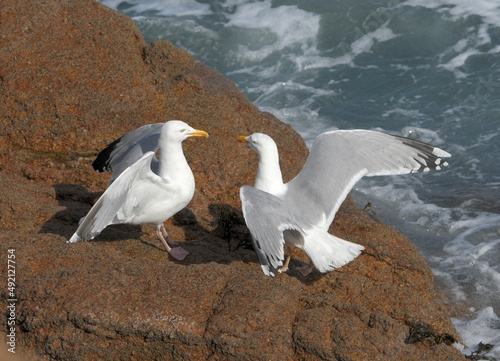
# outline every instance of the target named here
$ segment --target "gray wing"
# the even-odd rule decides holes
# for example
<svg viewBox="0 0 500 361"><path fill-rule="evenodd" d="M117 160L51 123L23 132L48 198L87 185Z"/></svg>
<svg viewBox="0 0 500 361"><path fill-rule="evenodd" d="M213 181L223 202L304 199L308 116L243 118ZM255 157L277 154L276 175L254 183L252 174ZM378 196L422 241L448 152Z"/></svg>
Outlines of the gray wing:
<svg viewBox="0 0 500 361"><path fill-rule="evenodd" d="M147 124L117 139L111 143L98 154L92 165L95 170L100 172L109 171L113 172L111 182L113 182L122 172L133 164L147 152L151 151L156 152L159 148L158 142L160 133L162 128L165 123L158 123L154 124Z"/></svg>
<svg viewBox="0 0 500 361"><path fill-rule="evenodd" d="M158 178L150 169L150 164L154 156L154 152L148 152L141 157L138 161L121 173L119 177L108 187L81 222L77 230L68 242L72 243L84 240L88 240L92 239L96 236L107 226L111 224L116 223L117 215L125 204L131 186L137 179L154 178Z"/></svg>
<svg viewBox="0 0 500 361"><path fill-rule="evenodd" d="M301 172L291 181L287 185L287 191L284 197L289 206L298 208L310 222L325 229L329 227L338 209L356 182L364 176L393 175L433 170L449 164L441 158L450 157L449 153L431 145L407 138L366 130L340 130L321 134L315 140L309 156Z"/></svg>
<svg viewBox="0 0 500 361"><path fill-rule="evenodd" d="M283 265L284 255L284 242L283 231L288 229L297 231L302 234L302 227L307 227L306 223L291 214L284 202L275 196L268 193L249 186L244 186L240 188L240 196L242 203L242 209L246 224L249 229L252 236L253 245L261 264L263 270L266 275L275 276L276 270Z"/></svg>

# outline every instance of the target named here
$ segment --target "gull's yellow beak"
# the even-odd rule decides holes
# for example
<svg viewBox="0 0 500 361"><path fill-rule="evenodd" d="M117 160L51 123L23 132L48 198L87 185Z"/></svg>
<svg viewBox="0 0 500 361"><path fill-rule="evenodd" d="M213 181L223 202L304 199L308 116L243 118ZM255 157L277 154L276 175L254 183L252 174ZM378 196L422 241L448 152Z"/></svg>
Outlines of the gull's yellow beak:
<svg viewBox="0 0 500 361"><path fill-rule="evenodd" d="M246 136L241 135L237 137L238 142L246 143L248 142L247 140L247 136Z"/></svg>
<svg viewBox="0 0 500 361"><path fill-rule="evenodd" d="M207 132L202 130L199 130L195 129L194 131L189 133L189 136L195 137L208 138L209 136Z"/></svg>

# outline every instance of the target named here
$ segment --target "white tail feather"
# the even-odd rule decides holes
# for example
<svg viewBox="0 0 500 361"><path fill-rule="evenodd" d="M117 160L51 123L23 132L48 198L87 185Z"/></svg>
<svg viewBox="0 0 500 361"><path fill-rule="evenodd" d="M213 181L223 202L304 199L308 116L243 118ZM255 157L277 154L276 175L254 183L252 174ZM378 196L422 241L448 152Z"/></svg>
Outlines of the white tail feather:
<svg viewBox="0 0 500 361"><path fill-rule="evenodd" d="M322 273L327 272L345 265L357 257L365 249L361 245L346 241L334 236L319 228L315 228L312 232L308 232L307 236L301 248L305 251L316 268Z"/></svg>

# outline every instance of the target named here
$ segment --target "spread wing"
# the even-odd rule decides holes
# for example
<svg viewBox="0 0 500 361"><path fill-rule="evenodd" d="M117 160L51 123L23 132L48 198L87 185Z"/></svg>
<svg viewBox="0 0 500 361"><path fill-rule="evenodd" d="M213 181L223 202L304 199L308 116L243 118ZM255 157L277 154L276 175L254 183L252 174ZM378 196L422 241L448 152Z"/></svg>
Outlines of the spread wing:
<svg viewBox="0 0 500 361"><path fill-rule="evenodd" d="M263 270L266 275L275 276L276 270L283 265L284 255L284 243L283 230L295 230L302 234L302 227L307 227L307 223L292 214L284 202L275 196L268 193L249 186L244 186L240 188L240 196L242 203L242 208L245 221L251 233L254 248L257 254Z"/></svg>
<svg viewBox="0 0 500 361"><path fill-rule="evenodd" d="M130 190L134 182L150 180L152 182L158 181L159 177L151 171L150 166L152 160L154 156L154 152L148 152L141 157L138 161L121 173L119 177L108 187L81 222L77 230L68 242L73 243L82 240L87 240L92 239L96 236L107 226L114 223L119 223L120 214L124 206L129 205L132 200L128 199Z"/></svg>
<svg viewBox="0 0 500 361"><path fill-rule="evenodd" d="M340 130L321 134L315 140L309 156L301 172L291 181L287 185L287 191L283 198L289 206L301 209L307 219L314 224L325 229L329 227L338 209L356 182L364 176L393 175L432 170L448 165L443 159L452 155L438 148L428 144L407 138L366 130Z"/></svg>
<svg viewBox="0 0 500 361"><path fill-rule="evenodd" d="M111 182L113 182L122 172L133 164L147 152L156 152L159 148L158 142L161 130L165 123L158 123L154 124L147 124L117 139L111 143L98 154L92 165L95 170L100 172L109 171L113 172Z"/></svg>

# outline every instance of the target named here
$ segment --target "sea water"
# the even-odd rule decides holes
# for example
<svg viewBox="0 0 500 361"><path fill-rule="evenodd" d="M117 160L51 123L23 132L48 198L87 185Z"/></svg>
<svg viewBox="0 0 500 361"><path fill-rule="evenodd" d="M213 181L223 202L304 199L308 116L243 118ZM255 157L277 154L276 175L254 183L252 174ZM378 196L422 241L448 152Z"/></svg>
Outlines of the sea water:
<svg viewBox="0 0 500 361"><path fill-rule="evenodd" d="M372 129L413 138L439 146L453 155L447 168L440 171L405 176L365 178L355 186L352 194L360 206L371 205L370 210L408 236L416 245L431 267L439 283L444 285L452 303L467 311L453 319L462 339L464 355L475 351L479 342L496 345L486 356L500 361L500 116L500 0L382 0L378 1L342 0L264 0L260 1L242 0L209 1L205 0L103 0L104 5L123 11L137 22L148 42L165 39L193 54L197 59L216 69L234 82L257 107L273 114L296 129L310 146L318 133L336 129Z"/></svg>

